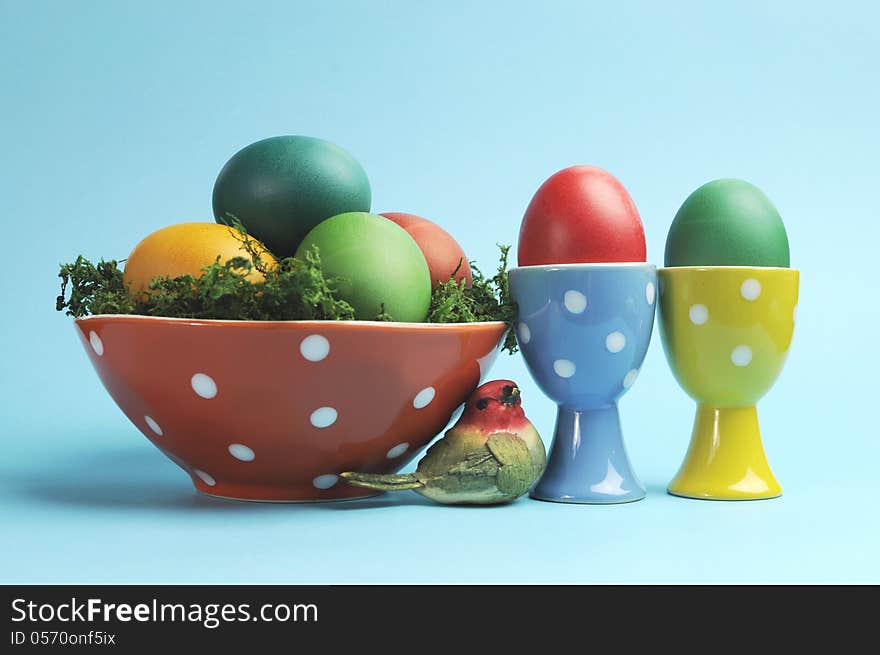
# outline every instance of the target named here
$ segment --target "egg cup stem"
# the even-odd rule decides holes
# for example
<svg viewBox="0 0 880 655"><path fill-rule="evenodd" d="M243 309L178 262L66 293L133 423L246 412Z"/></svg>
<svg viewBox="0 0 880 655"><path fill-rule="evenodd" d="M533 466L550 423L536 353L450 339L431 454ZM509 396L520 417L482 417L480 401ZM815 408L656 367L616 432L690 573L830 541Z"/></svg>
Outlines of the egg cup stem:
<svg viewBox="0 0 880 655"><path fill-rule="evenodd" d="M764 450L755 406L722 408L699 403L690 444L681 468L668 487L668 492L673 495L700 499L735 500L765 499L781 496L782 489L769 466Z"/></svg>
<svg viewBox="0 0 880 655"><path fill-rule="evenodd" d="M599 408L580 410L559 406L555 431L548 462L544 474L530 493L533 499L565 503L610 504L636 501L645 497L645 490L633 472L624 445L617 404L613 403Z"/></svg>

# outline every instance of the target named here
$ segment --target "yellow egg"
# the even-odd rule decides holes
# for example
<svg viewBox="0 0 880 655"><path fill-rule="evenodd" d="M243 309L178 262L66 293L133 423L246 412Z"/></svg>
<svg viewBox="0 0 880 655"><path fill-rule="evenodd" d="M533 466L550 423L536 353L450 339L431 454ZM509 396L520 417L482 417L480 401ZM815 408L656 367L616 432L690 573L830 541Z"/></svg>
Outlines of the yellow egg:
<svg viewBox="0 0 880 655"><path fill-rule="evenodd" d="M235 257L250 258L238 232L232 227L215 223L192 222L172 225L158 230L144 238L132 251L125 263L124 278L133 294L148 289L149 282L158 276L175 277L189 274L197 278L201 276L203 267L213 264L219 258L221 264ZM256 240L252 241L263 263L273 269L277 264L276 260L266 248ZM265 277L254 268L248 275L248 279L255 282L261 281Z"/></svg>

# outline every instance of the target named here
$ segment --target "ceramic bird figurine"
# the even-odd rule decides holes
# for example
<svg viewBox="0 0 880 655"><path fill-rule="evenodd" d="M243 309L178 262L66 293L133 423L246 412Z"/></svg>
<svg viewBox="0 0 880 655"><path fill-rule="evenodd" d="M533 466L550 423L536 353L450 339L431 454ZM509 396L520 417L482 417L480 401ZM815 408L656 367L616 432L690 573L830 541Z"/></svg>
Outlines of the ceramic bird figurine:
<svg viewBox="0 0 880 655"><path fill-rule="evenodd" d="M528 491L544 470L546 454L542 439L522 410L520 390L513 381L497 380L483 384L470 396L460 419L428 450L412 474L376 474L345 472L340 475L353 485L378 490L411 490L438 502L448 504L498 504L512 501Z"/></svg>

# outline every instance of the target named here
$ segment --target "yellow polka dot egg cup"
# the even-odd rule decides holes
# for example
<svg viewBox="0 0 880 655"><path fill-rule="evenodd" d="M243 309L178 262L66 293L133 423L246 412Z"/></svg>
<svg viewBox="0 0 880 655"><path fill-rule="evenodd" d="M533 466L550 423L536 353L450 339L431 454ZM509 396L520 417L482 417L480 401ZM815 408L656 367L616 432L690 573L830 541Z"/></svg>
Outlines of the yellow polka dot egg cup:
<svg viewBox="0 0 880 655"><path fill-rule="evenodd" d="M784 365L792 340L798 302L799 270L785 268L723 266L715 267L665 267L658 272L660 289L659 320L661 337L669 364L680 385L698 404L690 445L681 468L667 489L671 494L701 499L740 500L770 498L781 495L782 489L766 460L755 405L774 384Z"/></svg>

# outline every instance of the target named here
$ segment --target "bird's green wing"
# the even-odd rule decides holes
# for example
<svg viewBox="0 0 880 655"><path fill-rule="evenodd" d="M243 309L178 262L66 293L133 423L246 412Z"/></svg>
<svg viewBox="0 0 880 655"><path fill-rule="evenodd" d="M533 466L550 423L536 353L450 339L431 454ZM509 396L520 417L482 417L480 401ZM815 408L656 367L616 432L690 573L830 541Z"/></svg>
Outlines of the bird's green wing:
<svg viewBox="0 0 880 655"><path fill-rule="evenodd" d="M416 475L420 482L425 485L426 490L441 490L449 497L459 497L471 495L481 495L493 488L496 474L499 468L499 463L485 445L481 445L477 448L467 452L458 454L459 460L450 466L447 461L443 461L438 458L437 462L431 462L426 466L420 465ZM447 466L435 466L438 462Z"/></svg>
<svg viewBox="0 0 880 655"><path fill-rule="evenodd" d="M498 500L511 500L525 493L536 480L535 468L525 441L512 433L500 432L492 435L486 442L468 450L462 450L460 442L445 438L433 445L424 459L420 463L415 476L426 490L441 489L446 495L483 494L494 488L499 495Z"/></svg>
<svg viewBox="0 0 880 655"><path fill-rule="evenodd" d="M467 453L463 459L449 470L452 472L461 475L470 475L484 477L494 475L499 465L492 453L485 445L480 447Z"/></svg>
<svg viewBox="0 0 880 655"><path fill-rule="evenodd" d="M486 443L489 450L501 465L516 464L531 462L531 457L527 446L524 440L512 433L506 432L499 432L490 436Z"/></svg>
<svg viewBox="0 0 880 655"><path fill-rule="evenodd" d="M535 481L535 468L532 462L530 453L526 444L522 439L512 433L498 433L492 435L487 441L487 448L501 465L496 475L496 486L501 493L516 497L525 493Z"/></svg>

